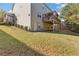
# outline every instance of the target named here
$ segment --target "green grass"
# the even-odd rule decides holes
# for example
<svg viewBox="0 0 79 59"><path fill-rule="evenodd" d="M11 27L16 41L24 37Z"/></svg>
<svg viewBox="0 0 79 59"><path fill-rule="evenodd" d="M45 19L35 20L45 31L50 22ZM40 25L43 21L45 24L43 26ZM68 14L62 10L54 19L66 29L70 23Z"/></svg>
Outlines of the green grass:
<svg viewBox="0 0 79 59"><path fill-rule="evenodd" d="M71 55L79 55L79 36L75 34L74 36L74 34L72 35L73 34L63 33L59 33L45 32L29 32L19 29L15 27L2 26L1 24L0 29L0 55L55 55L59 56L64 55L68 56Z"/></svg>

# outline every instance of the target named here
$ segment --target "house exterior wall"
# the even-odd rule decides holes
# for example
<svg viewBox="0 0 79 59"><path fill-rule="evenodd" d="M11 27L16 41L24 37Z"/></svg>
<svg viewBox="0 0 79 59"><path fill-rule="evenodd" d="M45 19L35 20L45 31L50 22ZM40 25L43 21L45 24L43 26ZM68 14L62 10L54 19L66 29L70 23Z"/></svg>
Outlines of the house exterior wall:
<svg viewBox="0 0 79 59"><path fill-rule="evenodd" d="M47 6L46 4L42 3L16 3L13 8L13 12L17 18L17 24L25 26L29 27L28 28L28 30L35 31L43 31L45 29L43 25L44 25L43 22L43 14L45 14L49 12L51 12L51 11Z"/></svg>
<svg viewBox="0 0 79 59"><path fill-rule="evenodd" d="M28 29L28 31L31 27L31 4L29 3L16 3L15 5L14 3L13 12L17 18L17 24L22 25L25 27L26 25Z"/></svg>
<svg viewBox="0 0 79 59"><path fill-rule="evenodd" d="M48 10L48 8L45 4L41 3L32 3L31 6L31 12L32 18L31 16L32 22L32 30L35 31L43 31L44 30L43 21L43 14L45 14L51 11L49 8Z"/></svg>

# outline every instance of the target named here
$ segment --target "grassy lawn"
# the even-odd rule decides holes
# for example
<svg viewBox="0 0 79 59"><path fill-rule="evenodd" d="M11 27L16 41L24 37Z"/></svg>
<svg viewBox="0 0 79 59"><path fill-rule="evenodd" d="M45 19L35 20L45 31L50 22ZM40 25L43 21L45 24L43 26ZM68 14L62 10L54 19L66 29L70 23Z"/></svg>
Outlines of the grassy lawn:
<svg viewBox="0 0 79 59"><path fill-rule="evenodd" d="M76 35L72 35L67 33L58 33L44 32L29 32L19 29L15 27L2 26L1 24L0 29L0 55L58 55L56 56L63 55L79 55L79 36L75 34Z"/></svg>

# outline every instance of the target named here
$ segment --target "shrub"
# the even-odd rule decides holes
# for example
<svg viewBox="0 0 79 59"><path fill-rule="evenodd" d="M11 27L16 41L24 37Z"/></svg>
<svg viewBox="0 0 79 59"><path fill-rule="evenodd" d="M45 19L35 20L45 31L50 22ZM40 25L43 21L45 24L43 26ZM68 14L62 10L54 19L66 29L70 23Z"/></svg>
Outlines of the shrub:
<svg viewBox="0 0 79 59"><path fill-rule="evenodd" d="M17 24L14 24L15 27L17 27Z"/></svg>
<svg viewBox="0 0 79 59"><path fill-rule="evenodd" d="M20 25L20 28L23 29L23 25Z"/></svg>
<svg viewBox="0 0 79 59"><path fill-rule="evenodd" d="M79 24L74 23L73 26L75 31L78 32L79 32Z"/></svg>
<svg viewBox="0 0 79 59"><path fill-rule="evenodd" d="M5 25L5 22L0 22L0 25Z"/></svg>
<svg viewBox="0 0 79 59"><path fill-rule="evenodd" d="M17 24L17 27L20 28L20 26L21 25Z"/></svg>
<svg viewBox="0 0 79 59"><path fill-rule="evenodd" d="M27 26L25 26L25 30L27 30Z"/></svg>

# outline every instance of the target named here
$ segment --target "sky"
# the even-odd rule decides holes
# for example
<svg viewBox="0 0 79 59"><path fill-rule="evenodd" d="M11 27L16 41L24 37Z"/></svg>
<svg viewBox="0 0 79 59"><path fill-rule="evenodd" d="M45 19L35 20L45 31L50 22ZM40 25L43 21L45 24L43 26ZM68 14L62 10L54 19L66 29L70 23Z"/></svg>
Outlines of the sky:
<svg viewBox="0 0 79 59"><path fill-rule="evenodd" d="M61 11L62 7L63 7L67 4L59 3L48 3L48 5L47 3L48 7L54 11L57 11L59 13ZM2 9L6 11L10 11L12 8L13 4L11 3L0 3L0 9Z"/></svg>
<svg viewBox="0 0 79 59"><path fill-rule="evenodd" d="M14 4L11 3L0 3L0 9L2 9L6 11L10 11L12 9L12 5Z"/></svg>
<svg viewBox="0 0 79 59"><path fill-rule="evenodd" d="M50 8L54 11L60 12L61 10L66 4L62 3L49 3L47 4L49 7Z"/></svg>

